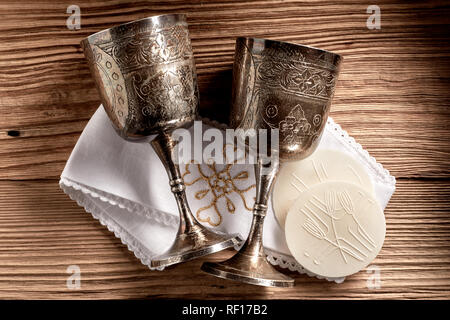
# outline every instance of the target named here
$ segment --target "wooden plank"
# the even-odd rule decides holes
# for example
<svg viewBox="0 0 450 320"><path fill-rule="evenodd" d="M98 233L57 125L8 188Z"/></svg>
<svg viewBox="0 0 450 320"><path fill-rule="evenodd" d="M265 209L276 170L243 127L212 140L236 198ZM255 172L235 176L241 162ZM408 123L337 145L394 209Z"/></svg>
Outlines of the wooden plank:
<svg viewBox="0 0 450 320"><path fill-rule="evenodd" d="M450 298L450 222L448 200L450 181L400 180L396 191L385 213L387 221L386 241L380 254L372 264L380 269L381 289L368 289L367 282L370 275L364 270L349 278L341 285L289 272L296 280L297 285L291 289L264 288L222 280L204 274L198 269L205 258L189 262L162 272L151 271L141 264L114 235L81 209L60 190L55 180L38 181L0 181L0 298L111 298L178 297L191 298L195 287L195 298L205 299L210 298L359 298ZM81 290L71 290L66 287L67 274L66 270L69 265L78 265L81 270ZM220 260L232 254L231 250L206 258L210 260Z"/></svg>
<svg viewBox="0 0 450 320"><path fill-rule="evenodd" d="M201 298L450 298L450 244L449 240L450 150L450 91L450 28L448 21L450 6L443 1L393 3L389 0L377 1L381 9L381 30L367 30L366 25L368 3L351 0L334 3L323 0L309 1L194 1L188 4L181 0L164 2L90 1L77 1L82 13L81 30L71 31L66 28L66 8L73 3L64 0L16 1L4 0L0 2L0 175L0 298L102 298L191 297L194 291ZM368 272L362 271L339 285L294 274L298 285L292 289L261 288L217 279L202 274L198 269L204 258L161 272L150 272L108 231L61 192L57 185L57 179L84 126L99 104L99 98L78 43L81 39L92 33L117 24L148 16L173 12L187 12L198 75L201 98L201 114L225 122L229 108L234 41L236 36L255 36L311 45L338 52L345 57L333 104L331 116L398 178L398 188L386 211L387 237L382 251L373 264L381 268L381 289L367 289ZM82 273L82 290L68 290L66 268L73 264L80 266ZM220 260L230 255L230 251L214 255L213 259Z"/></svg>
<svg viewBox="0 0 450 320"><path fill-rule="evenodd" d="M151 15L170 12L187 12L199 77L201 96L201 114L225 122L227 118L231 87L231 69L235 37L242 35L264 37L318 46L343 54L345 59L334 101L331 115L374 156L397 177L450 177L448 161L450 132L447 127L450 116L449 105L450 59L448 15L450 7L439 2L393 4L388 1L381 1L382 19L382 30L367 30L366 25L366 4L346 1L333 5L323 0L310 3L290 1L233 2L211 1L206 3L199 1L189 6L180 1L148 5L144 2L129 6L123 2L81 1L82 30L70 31L65 26L67 1L18 3L4 0L0 5L3 14L0 23L0 165L0 179L13 179L54 178L58 177L83 127L99 104L99 98L91 79L79 45L79 40L91 33L116 24ZM12 129L21 136L13 137L7 135Z"/></svg>

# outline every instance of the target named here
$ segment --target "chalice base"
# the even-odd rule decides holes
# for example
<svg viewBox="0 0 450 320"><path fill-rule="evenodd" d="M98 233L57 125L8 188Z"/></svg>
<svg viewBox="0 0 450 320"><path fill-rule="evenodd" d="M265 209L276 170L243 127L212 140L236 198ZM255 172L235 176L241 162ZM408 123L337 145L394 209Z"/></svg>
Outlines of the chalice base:
<svg viewBox="0 0 450 320"><path fill-rule="evenodd" d="M213 232L203 227L198 226L189 232L183 233L178 233L172 246L163 254L154 258L151 263L151 267L159 269L198 258L207 255L238 245L242 240L239 235L235 234L228 235L228 234Z"/></svg>
<svg viewBox="0 0 450 320"><path fill-rule="evenodd" d="M287 276L277 271L267 260L265 255L252 256L239 252L231 258L223 262L217 263L205 262L200 269L205 272L220 278L238 281L255 285L273 287L294 287L294 279Z"/></svg>

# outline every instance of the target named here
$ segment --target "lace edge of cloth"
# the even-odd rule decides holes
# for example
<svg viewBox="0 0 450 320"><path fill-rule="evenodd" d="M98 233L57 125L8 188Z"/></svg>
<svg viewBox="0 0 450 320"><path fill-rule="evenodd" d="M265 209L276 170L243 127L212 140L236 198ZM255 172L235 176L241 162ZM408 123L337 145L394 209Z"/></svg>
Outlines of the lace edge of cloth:
<svg viewBox="0 0 450 320"><path fill-rule="evenodd" d="M151 255L140 243L137 239L111 218L107 216L101 210L90 198L97 198L102 201L129 211L145 215L148 218L150 218L157 222L176 227L178 223L177 219L173 216L155 209L147 208L137 203L109 194L110 198L103 191L103 194L89 189L62 176L59 183L60 188L73 200L81 207L82 207L119 239L139 260L151 270L157 270L161 271L165 268L155 268L151 267ZM292 257L265 248L267 259L271 264L303 274L320 279L324 279L338 283L342 283L345 278L325 278L312 273L305 269ZM134 206L129 206L130 202ZM238 250L239 246L234 248Z"/></svg>

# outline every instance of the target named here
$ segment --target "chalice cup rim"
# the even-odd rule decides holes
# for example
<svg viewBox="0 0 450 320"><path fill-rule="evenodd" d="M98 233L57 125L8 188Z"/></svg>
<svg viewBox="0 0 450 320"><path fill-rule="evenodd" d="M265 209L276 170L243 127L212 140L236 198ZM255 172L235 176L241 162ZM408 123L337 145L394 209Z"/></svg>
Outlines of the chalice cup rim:
<svg viewBox="0 0 450 320"><path fill-rule="evenodd" d="M165 20L171 20L175 22L186 22L186 14L180 13L172 13L170 14L165 14L150 16L135 20L126 22L121 24L115 25L109 28L106 28L91 34L80 41L82 43L88 41L94 40L100 37L109 33L113 34L118 32L121 29L135 25L152 23L155 24L161 23Z"/></svg>
<svg viewBox="0 0 450 320"><path fill-rule="evenodd" d="M255 42L261 43L265 43L277 45L282 44L290 47L299 49L300 50L308 50L306 49L312 50L318 53L321 53L330 55L330 57L334 57L340 60L344 60L343 56L337 53L324 49L308 45L294 43L286 41L282 41L270 39L255 37L242 37L242 36L236 38L236 42L244 40L245 41L251 40Z"/></svg>

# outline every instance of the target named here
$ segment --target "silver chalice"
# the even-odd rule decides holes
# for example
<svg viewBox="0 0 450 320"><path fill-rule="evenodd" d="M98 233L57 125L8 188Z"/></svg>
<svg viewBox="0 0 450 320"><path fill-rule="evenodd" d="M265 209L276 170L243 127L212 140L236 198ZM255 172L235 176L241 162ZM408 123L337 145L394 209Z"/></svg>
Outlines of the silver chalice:
<svg viewBox="0 0 450 320"><path fill-rule="evenodd" d="M342 59L339 55L326 51L310 47L283 42L251 38L238 38L236 42L235 58L233 70L233 90L231 126L244 131L254 129L278 130L278 141L266 141L272 154L258 152L258 162L255 166L256 186L256 199L253 211L253 220L248 238L238 253L231 258L221 263L204 262L201 270L218 277L264 286L283 287L290 287L294 285L293 279L279 272L267 261L263 246L263 225L268 206L268 200L279 166L279 160L284 161L301 160L310 155L317 147L326 123Z"/></svg>
<svg viewBox="0 0 450 320"><path fill-rule="evenodd" d="M212 231L197 222L188 206L185 191L185 185L181 176L178 164L174 161L176 141L172 138L171 133L174 129L191 125L196 118L199 100L196 71L185 14L169 14L146 18L117 26L96 33L83 40L81 44L104 107L117 133L126 140L144 140L150 136L157 135L150 143L166 168L169 179L169 183L178 205L180 219L178 231L174 242L168 251L161 256L152 259L151 267L159 268L183 262L231 247L239 243L240 239L235 235L228 235Z"/></svg>

